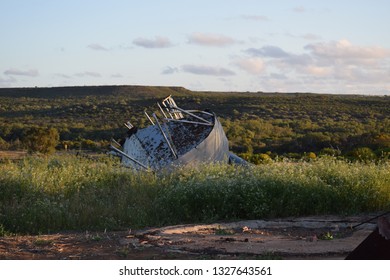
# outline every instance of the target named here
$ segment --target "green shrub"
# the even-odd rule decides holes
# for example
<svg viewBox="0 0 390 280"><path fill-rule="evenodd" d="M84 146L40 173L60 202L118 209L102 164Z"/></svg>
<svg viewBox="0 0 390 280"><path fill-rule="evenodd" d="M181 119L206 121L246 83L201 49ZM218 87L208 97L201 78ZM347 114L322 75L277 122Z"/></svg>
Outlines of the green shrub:
<svg viewBox="0 0 390 280"><path fill-rule="evenodd" d="M374 152L370 148L366 147L358 147L360 148L356 148L350 153L352 157L363 161L371 161L376 159L376 156Z"/></svg>
<svg viewBox="0 0 390 280"><path fill-rule="evenodd" d="M45 154L51 154L55 152L55 148L59 142L59 134L57 128L48 128L46 129L42 128L34 127L27 130L25 135L23 139L24 146L27 148L30 153L37 152Z"/></svg>

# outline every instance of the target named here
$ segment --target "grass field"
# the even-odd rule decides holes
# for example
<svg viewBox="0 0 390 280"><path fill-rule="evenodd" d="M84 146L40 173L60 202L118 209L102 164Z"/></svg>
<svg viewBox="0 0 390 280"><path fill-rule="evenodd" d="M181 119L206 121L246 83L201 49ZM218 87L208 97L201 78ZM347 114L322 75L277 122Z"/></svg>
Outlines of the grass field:
<svg viewBox="0 0 390 280"><path fill-rule="evenodd" d="M249 167L242 167L226 165L207 165L189 169L179 169L170 173L134 172L119 165L118 161L106 156L96 159L62 155L46 157L28 157L18 161L5 161L0 164L0 235L15 233L47 233L65 230L109 230L135 228L183 223L208 222L224 220L251 219L327 214L350 214L388 210L390 202L390 162L369 163L344 161L329 157L319 158L309 162L272 161L266 164Z"/></svg>

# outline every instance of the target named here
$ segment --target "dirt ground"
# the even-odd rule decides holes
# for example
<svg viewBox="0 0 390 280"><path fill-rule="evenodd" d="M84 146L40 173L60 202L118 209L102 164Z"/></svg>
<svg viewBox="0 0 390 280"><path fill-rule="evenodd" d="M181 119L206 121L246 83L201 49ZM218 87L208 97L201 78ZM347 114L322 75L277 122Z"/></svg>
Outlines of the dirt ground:
<svg viewBox="0 0 390 280"><path fill-rule="evenodd" d="M342 217L330 216L295 218L268 220L254 220L224 223L170 226L161 228L108 232L63 232L49 235L29 236L8 236L0 238L0 259L23 260L35 259L48 260L52 259L99 260L109 260L132 259L144 260L153 259L315 259L343 259L365 239L376 227L375 220L353 229L352 227L375 216L373 215L361 215L352 217Z"/></svg>

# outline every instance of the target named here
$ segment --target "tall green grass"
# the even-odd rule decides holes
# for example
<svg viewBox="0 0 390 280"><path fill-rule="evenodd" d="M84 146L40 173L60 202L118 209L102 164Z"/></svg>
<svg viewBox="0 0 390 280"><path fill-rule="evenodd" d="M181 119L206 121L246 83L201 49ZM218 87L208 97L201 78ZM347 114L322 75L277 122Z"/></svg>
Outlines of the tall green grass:
<svg viewBox="0 0 390 280"><path fill-rule="evenodd" d="M0 227L3 232L26 233L44 233L65 230L107 229L111 230L149 226L158 226L179 223L210 222L219 220L250 219L325 214L351 214L365 212L388 210L390 202L390 162L374 163L345 162L331 158L323 158L310 162L277 162L251 167L242 167L226 165L206 165L195 168L182 168L169 173L134 172L119 165L116 161L107 157L99 161L71 156L54 156L46 158L30 157L18 162L0 163Z"/></svg>

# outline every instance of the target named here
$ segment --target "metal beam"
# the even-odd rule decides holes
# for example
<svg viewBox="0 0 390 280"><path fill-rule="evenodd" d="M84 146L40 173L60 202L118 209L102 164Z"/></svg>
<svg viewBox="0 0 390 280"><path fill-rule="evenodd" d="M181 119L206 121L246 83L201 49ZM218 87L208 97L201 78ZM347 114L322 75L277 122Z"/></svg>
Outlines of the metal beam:
<svg viewBox="0 0 390 280"><path fill-rule="evenodd" d="M151 118L150 117L145 110L144 112L148 119L152 124L153 125L155 125Z"/></svg>
<svg viewBox="0 0 390 280"><path fill-rule="evenodd" d="M204 122L212 125L212 122L208 121L203 118L196 115L190 112L185 110L178 107L176 107L170 106L171 109L177 110L184 113L189 115L195 118Z"/></svg>
<svg viewBox="0 0 390 280"><path fill-rule="evenodd" d="M112 145L109 147L114 150L114 151L127 158L144 168L147 169L149 168L137 160L133 158L124 152L118 149Z"/></svg>
<svg viewBox="0 0 390 280"><path fill-rule="evenodd" d="M153 113L153 116L157 124L159 129L163 136L174 157L177 159L178 157L171 144L162 128L155 113Z"/></svg>

